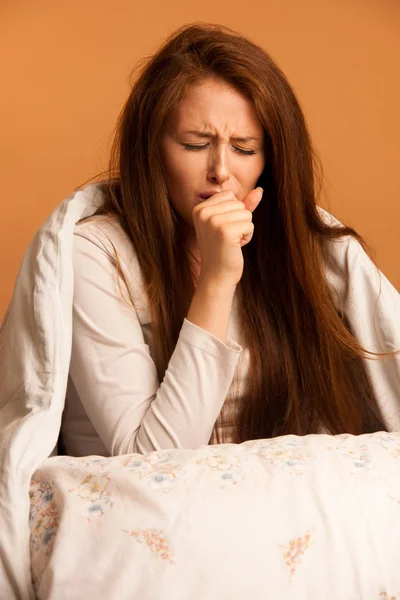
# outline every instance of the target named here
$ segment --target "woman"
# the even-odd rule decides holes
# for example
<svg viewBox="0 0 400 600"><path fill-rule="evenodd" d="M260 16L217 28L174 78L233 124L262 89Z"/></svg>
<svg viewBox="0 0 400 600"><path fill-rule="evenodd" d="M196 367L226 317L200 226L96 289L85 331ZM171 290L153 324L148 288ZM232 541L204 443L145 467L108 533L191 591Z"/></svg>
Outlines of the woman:
<svg viewBox="0 0 400 600"><path fill-rule="evenodd" d="M316 173L320 168L299 103L286 78L264 50L226 27L194 24L176 31L149 61L134 86L120 117L107 178L97 184L105 202L98 214L77 224L74 237L74 313L72 352L66 403L61 431L66 453L73 455L111 455L222 442L237 442L286 434L331 433L358 434L388 429L364 366L370 358L396 359L394 352L378 353L363 348L354 333L346 305L349 272L336 256L347 256L350 247L368 260L364 241L351 227L345 227L317 206ZM400 397L400 385L393 391Z"/></svg>

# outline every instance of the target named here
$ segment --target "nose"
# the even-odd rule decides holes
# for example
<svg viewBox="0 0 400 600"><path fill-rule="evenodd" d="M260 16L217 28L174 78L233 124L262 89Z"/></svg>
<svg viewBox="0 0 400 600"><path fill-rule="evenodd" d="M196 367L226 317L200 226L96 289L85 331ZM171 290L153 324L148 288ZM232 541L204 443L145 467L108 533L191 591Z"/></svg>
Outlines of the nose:
<svg viewBox="0 0 400 600"><path fill-rule="evenodd" d="M210 158L208 168L208 180L214 183L222 184L229 179L230 175L230 171L228 161L224 149L220 147L210 154Z"/></svg>

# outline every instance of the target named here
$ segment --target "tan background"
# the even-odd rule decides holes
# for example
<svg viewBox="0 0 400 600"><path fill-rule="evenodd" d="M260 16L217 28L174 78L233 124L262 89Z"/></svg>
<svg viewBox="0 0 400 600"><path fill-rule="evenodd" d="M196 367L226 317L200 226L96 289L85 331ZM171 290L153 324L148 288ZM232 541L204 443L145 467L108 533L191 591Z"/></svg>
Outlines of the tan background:
<svg viewBox="0 0 400 600"><path fill-rule="evenodd" d="M400 2L395 0L255 0L248 2L225 0L203 0L194 4L183 0L139 2L135 0L72 0L56 2L48 0L14 0L0 7L0 54L2 58L0 162L1 189L0 254L0 319L4 314L24 252L38 227L53 209L80 184L105 168L113 130L119 112L129 92L129 76L138 59L153 53L167 35L181 25L195 21L223 23L247 35L268 50L287 75L301 102L315 143L321 155L327 180L328 209L357 229L374 247L379 267L400 292L399 248L400 196L400 94L399 71L400 49Z"/></svg>

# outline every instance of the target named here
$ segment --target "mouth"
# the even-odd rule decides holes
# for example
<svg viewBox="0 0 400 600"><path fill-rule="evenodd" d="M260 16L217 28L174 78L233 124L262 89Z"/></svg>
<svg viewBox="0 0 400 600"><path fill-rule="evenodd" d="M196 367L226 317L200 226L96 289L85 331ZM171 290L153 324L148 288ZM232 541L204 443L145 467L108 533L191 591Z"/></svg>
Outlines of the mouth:
<svg viewBox="0 0 400 600"><path fill-rule="evenodd" d="M203 200L205 200L209 198L220 191L216 190L212 190L207 192L199 194L198 197L202 199Z"/></svg>

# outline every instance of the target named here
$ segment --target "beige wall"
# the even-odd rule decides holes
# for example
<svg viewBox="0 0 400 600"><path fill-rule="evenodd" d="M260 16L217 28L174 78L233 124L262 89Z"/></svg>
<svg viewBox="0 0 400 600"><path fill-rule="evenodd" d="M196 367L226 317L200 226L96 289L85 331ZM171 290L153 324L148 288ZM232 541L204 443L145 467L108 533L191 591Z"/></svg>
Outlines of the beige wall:
<svg viewBox="0 0 400 600"><path fill-rule="evenodd" d="M0 9L0 55L2 59L0 162L1 176L0 266L0 319L9 302L18 268L29 241L53 208L81 183L105 167L113 128L120 109L129 92L128 77L137 60L152 53L167 34L179 26L197 20L226 24L249 36L270 52L287 75L297 93L308 120L312 136L322 157L328 184L328 209L357 229L375 248L379 267L400 291L399 251L400 191L400 91L399 76L400 42L400 5L398 0L256 0L249 2L226 0L178 1L74 0L55 2L48 0L15 0Z"/></svg>

